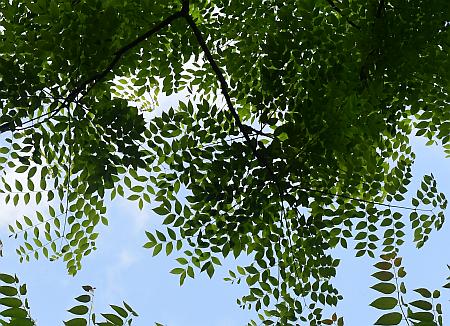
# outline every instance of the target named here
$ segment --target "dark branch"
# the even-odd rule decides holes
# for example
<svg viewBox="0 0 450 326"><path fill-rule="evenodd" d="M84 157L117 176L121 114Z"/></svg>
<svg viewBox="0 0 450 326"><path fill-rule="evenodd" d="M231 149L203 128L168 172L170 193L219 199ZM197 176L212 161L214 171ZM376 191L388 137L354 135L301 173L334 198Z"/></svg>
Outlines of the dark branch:
<svg viewBox="0 0 450 326"><path fill-rule="evenodd" d="M193 19L191 15L187 14L184 16L190 27L191 27L200 46L205 55L206 58L218 79L220 84L221 90L226 102L229 109L236 123L239 130L243 134L247 144L252 150L255 154L258 159L259 155L257 153L256 146L252 142L249 135L248 130L244 126L232 102L228 89L228 85L226 80L221 70L212 55L205 41L201 32Z"/></svg>
<svg viewBox="0 0 450 326"><path fill-rule="evenodd" d="M328 3L332 8L335 11L343 17L345 17L346 20L348 24L355 28L360 29L360 27L347 17L344 15L343 14L341 9L335 4L333 0L326 0Z"/></svg>
<svg viewBox="0 0 450 326"><path fill-rule="evenodd" d="M41 124L53 118L62 108L67 106L76 99L78 95L84 91L85 96L97 83L101 81L111 72L126 53L141 43L168 26L175 20L184 16L187 14L188 7L188 1L183 0L183 8L179 11L171 15L143 34L131 42L116 51L112 60L103 70L95 74L81 83L68 94L64 101L63 105L51 110L40 116L31 119L23 123L23 125L31 123L41 118L48 117L39 123ZM30 127L17 128L10 123L6 123L0 126L0 134L9 131L22 130ZM86 89L87 85L90 88Z"/></svg>
<svg viewBox="0 0 450 326"><path fill-rule="evenodd" d="M225 98L228 107L232 115L239 130L243 135L246 143L253 153L260 165L266 169L270 178L275 185L279 197L282 205L283 205L285 191L274 172L271 165L263 154L257 150L257 142L252 142L250 135L253 131L243 124L232 102L228 89L228 84L221 70L212 55L203 37L201 32L190 14L188 12L184 17L193 31L198 42L207 60L211 66L216 76L219 81L222 93ZM291 239L291 234L286 216L284 214L284 205L283 207L282 220L287 233L287 236L289 244L289 248L292 248Z"/></svg>
<svg viewBox="0 0 450 326"><path fill-rule="evenodd" d="M385 1L384 0L380 0L377 10L376 15L377 18L380 18L384 10Z"/></svg>
<svg viewBox="0 0 450 326"><path fill-rule="evenodd" d="M192 17L188 13L184 17L193 31L199 44L219 81L222 93L224 95L227 105L235 120L235 121L247 144L251 149L259 163L266 168L272 181L274 182L280 198L283 201L285 191L281 186L271 166L267 161L266 158L257 151L256 144L251 141L250 136L252 134L253 128L243 124L231 100L228 90L228 85L222 72L213 57L203 37L201 32ZM387 204L356 198L343 194L337 194L310 188L300 188L303 190L320 194L324 196L338 198L343 198L360 202L392 208L428 212L432 212L432 210L407 207L403 206ZM290 243L290 231L285 220L288 237ZM359 29L359 27L349 22L353 26Z"/></svg>
<svg viewBox="0 0 450 326"><path fill-rule="evenodd" d="M190 1L188 0L182 0L182 9L181 11L183 16L187 16L189 13Z"/></svg>
<svg viewBox="0 0 450 326"><path fill-rule="evenodd" d="M73 90L69 94L66 99L68 103L72 102L76 97L79 94L84 90L86 86L91 85L90 89L96 84L105 78L113 69L125 54L130 50L171 24L175 20L183 16L183 9L173 14L159 23L151 29L131 42L116 51L113 60L109 63L107 67L86 80Z"/></svg>
<svg viewBox="0 0 450 326"><path fill-rule="evenodd" d="M258 130L248 125L244 124L243 123L243 127L247 130L249 134L254 134L266 137L273 138L274 138L274 135L267 133L263 132L262 130Z"/></svg>

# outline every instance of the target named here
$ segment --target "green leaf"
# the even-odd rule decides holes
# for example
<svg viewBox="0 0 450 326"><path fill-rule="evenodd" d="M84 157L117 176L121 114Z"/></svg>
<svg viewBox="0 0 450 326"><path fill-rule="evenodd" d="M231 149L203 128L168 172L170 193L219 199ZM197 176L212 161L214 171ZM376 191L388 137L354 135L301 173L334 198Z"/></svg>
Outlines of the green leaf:
<svg viewBox="0 0 450 326"><path fill-rule="evenodd" d="M23 318L27 318L28 316L28 315L27 311L21 308L13 307L15 308L10 308L3 310L0 314L0 315L4 317Z"/></svg>
<svg viewBox="0 0 450 326"><path fill-rule="evenodd" d="M15 326L35 326L36 324L31 319L27 318L14 318L12 321L12 322L14 325ZM1 320L0 322L1 324Z"/></svg>
<svg viewBox="0 0 450 326"><path fill-rule="evenodd" d="M27 291L27 289L26 284L22 284L21 286L20 284L19 291L20 295L26 295Z"/></svg>
<svg viewBox="0 0 450 326"><path fill-rule="evenodd" d="M86 320L82 318L75 318L64 322L64 325L69 326L87 326L87 324L88 324Z"/></svg>
<svg viewBox="0 0 450 326"><path fill-rule="evenodd" d="M388 270L392 268L392 264L388 262L379 262L374 265L377 269L386 270Z"/></svg>
<svg viewBox="0 0 450 326"><path fill-rule="evenodd" d="M153 211L159 215L166 215L170 213L170 212L165 206L161 205L161 206L154 208L153 207Z"/></svg>
<svg viewBox="0 0 450 326"><path fill-rule="evenodd" d="M77 305L79 306L75 306L68 310L68 312L69 312L76 315L82 315L86 314L89 310L90 309L86 306L82 305Z"/></svg>
<svg viewBox="0 0 450 326"><path fill-rule="evenodd" d="M0 286L0 293L6 296L11 297L17 295L18 292L16 288L15 287L7 286Z"/></svg>
<svg viewBox="0 0 450 326"><path fill-rule="evenodd" d="M162 248L162 244L160 243L158 243L154 248L153 252L153 256L155 256L159 254L161 252Z"/></svg>
<svg viewBox="0 0 450 326"><path fill-rule="evenodd" d="M373 285L371 288L373 289L384 294L389 294L393 293L396 289L396 287L395 285L390 283L389 283L384 282Z"/></svg>
<svg viewBox="0 0 450 326"><path fill-rule="evenodd" d="M419 289L414 289L414 291L418 293L423 297L427 298L431 298L432 295L430 291L425 288L417 288Z"/></svg>
<svg viewBox="0 0 450 326"><path fill-rule="evenodd" d="M1 305L9 307L13 307L17 308L22 306L22 302L20 299L13 297L3 297L1 298L0 299L0 305Z"/></svg>
<svg viewBox="0 0 450 326"><path fill-rule="evenodd" d="M24 216L24 220L25 222L28 226L32 226L33 224L31 220L31 219L26 216Z"/></svg>
<svg viewBox="0 0 450 326"><path fill-rule="evenodd" d="M159 231L157 230L156 229L156 234L158 239L161 241L163 241L163 242L167 240L165 235Z"/></svg>
<svg viewBox="0 0 450 326"><path fill-rule="evenodd" d="M171 270L170 273L174 274L176 275L181 274L185 271L184 270L183 268L175 268Z"/></svg>
<svg viewBox="0 0 450 326"><path fill-rule="evenodd" d="M114 305L110 305L112 309L118 313L122 318L127 318L128 316L128 314L126 310L121 307Z"/></svg>
<svg viewBox="0 0 450 326"><path fill-rule="evenodd" d="M23 189L23 187L21 183L17 180L15 182L15 186L18 191L22 191Z"/></svg>
<svg viewBox="0 0 450 326"><path fill-rule="evenodd" d="M125 302L123 302L123 304L126 310L127 310L133 314L133 316L138 316L138 314L133 310L131 306L130 306Z"/></svg>
<svg viewBox="0 0 450 326"><path fill-rule="evenodd" d="M81 295L77 297L74 299L80 302L85 303L90 302L91 298L89 295Z"/></svg>
<svg viewBox="0 0 450 326"><path fill-rule="evenodd" d="M402 321L402 317L401 313L396 312L393 312L382 315L375 323L375 325L398 325Z"/></svg>
<svg viewBox="0 0 450 326"><path fill-rule="evenodd" d="M426 301L422 300L417 300L412 302L409 304L420 309L425 310L431 310L432 308L432 304Z"/></svg>
<svg viewBox="0 0 450 326"><path fill-rule="evenodd" d="M112 323L112 324L117 325L123 325L123 322L121 318L116 315L112 314L108 314L104 313L106 314L101 314L104 318Z"/></svg>
<svg viewBox="0 0 450 326"><path fill-rule="evenodd" d="M166 255L168 256L172 253L173 249L173 244L172 242L168 242L166 246Z"/></svg>
<svg viewBox="0 0 450 326"><path fill-rule="evenodd" d="M289 137L287 133L283 132L277 136L279 140L283 142L284 141L288 139Z"/></svg>
<svg viewBox="0 0 450 326"><path fill-rule="evenodd" d="M5 283L10 284L16 283L15 282L15 278L13 276L6 274L1 274L0 272L0 280Z"/></svg>
<svg viewBox="0 0 450 326"><path fill-rule="evenodd" d="M381 281L389 281L395 276L390 272L385 271L382 271L374 273L371 275Z"/></svg>
<svg viewBox="0 0 450 326"><path fill-rule="evenodd" d="M371 303L370 306L371 306L378 309L384 310L388 310L392 309L398 304L398 300L396 298L388 297L380 297L382 298L378 298Z"/></svg>
<svg viewBox="0 0 450 326"><path fill-rule="evenodd" d="M433 313L429 312L416 312L412 313L409 313L408 316L409 318L423 322L432 321L434 320L434 316Z"/></svg>
<svg viewBox="0 0 450 326"><path fill-rule="evenodd" d="M28 167L26 166L19 166L16 170L17 173L22 173L27 171Z"/></svg>

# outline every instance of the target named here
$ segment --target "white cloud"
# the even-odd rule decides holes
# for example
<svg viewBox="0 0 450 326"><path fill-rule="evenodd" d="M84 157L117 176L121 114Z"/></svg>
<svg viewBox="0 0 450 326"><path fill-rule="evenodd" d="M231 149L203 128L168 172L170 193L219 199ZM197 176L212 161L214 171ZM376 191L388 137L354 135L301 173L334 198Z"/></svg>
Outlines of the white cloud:
<svg viewBox="0 0 450 326"><path fill-rule="evenodd" d="M14 222L15 220L20 219L25 215L32 215L35 210L36 209L31 209L29 206L19 205L16 207L11 204L6 204L2 203L1 205L0 212L0 228L2 228L2 230L10 224Z"/></svg>
<svg viewBox="0 0 450 326"><path fill-rule="evenodd" d="M137 203L133 201L129 201L120 197L116 197L113 202L108 203L108 211L111 216L113 211L115 218L123 219L127 219L131 225L133 229L133 233L137 234L148 228L151 222L152 210L151 212L148 205L144 205L143 210L140 210Z"/></svg>
<svg viewBox="0 0 450 326"><path fill-rule="evenodd" d="M132 265L138 260L136 255L132 254L130 251L126 250L122 250L119 255L119 260L118 267L123 268L125 269L130 267Z"/></svg>
<svg viewBox="0 0 450 326"><path fill-rule="evenodd" d="M107 271L106 286L106 296L110 302L114 302L117 297L123 297L124 289L126 283L123 279L123 275L126 275L126 271L138 261L138 256L131 251L126 249L124 249L117 255L116 264L111 266Z"/></svg>

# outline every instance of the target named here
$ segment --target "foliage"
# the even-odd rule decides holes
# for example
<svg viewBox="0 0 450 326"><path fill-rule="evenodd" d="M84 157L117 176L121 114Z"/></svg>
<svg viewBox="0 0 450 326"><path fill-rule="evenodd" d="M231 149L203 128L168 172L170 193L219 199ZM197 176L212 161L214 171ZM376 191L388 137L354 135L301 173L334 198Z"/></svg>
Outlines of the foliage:
<svg viewBox="0 0 450 326"><path fill-rule="evenodd" d="M432 293L428 290L424 288L420 288L413 290L420 295L421 299L405 303L404 296L407 292L404 281L400 281L406 276L405 268L401 266L402 262L402 258L397 256L395 252L391 253L381 255L382 260L374 265L378 271L371 275L380 282L372 286L373 289L381 293L383 296L373 301L370 305L377 309L384 310L397 310L397 311L385 313L375 322L375 325L399 325L403 318L408 325L442 325L442 304L433 302L440 297L440 291L436 290Z"/></svg>
<svg viewBox="0 0 450 326"><path fill-rule="evenodd" d="M31 326L36 325L36 321L30 316L30 308L26 297L27 291L26 284L20 284L16 275L0 274L0 281L3 283L0 286L0 307L4 308L0 313L0 324L6 326L6 325L17 326ZM96 315L93 311L94 288L90 286L82 286L86 293L75 298L79 303L67 311L76 317L64 322L64 325L71 326L81 326L92 325L101 325L105 326L118 325L131 325L134 316L139 316L127 303L123 302L123 307L111 305L114 313L101 314L105 321L96 322Z"/></svg>
<svg viewBox="0 0 450 326"><path fill-rule="evenodd" d="M0 287L0 306L5 307L0 314L0 323L3 325L35 325L34 321L31 317L29 309L28 299L25 297L27 293L27 289L25 284L19 284L18 277L6 274L0 274L0 279L2 283Z"/></svg>
<svg viewBox="0 0 450 326"><path fill-rule="evenodd" d="M47 207L9 226L13 236L24 238L17 251L23 260L41 256L64 260L71 275L80 270L82 258L96 249L97 225L108 223L104 198L122 196L136 202L141 209L148 204L163 218L164 228L147 232L148 241L145 245L153 254L179 252L178 266L171 271L180 277L180 283L202 271L212 276L224 257L246 255L254 258L252 263L229 272L229 282L246 281L250 292L239 300L240 306L255 308L262 323L284 325L299 322L319 325L323 319L343 324L342 318L324 319L323 306L336 306L341 297L331 281L340 262L332 256L331 248L353 246L357 256L391 255L383 265L397 266L396 254L405 240L406 224L410 222L418 248L424 245L433 229L442 228L447 200L438 190L433 175L426 175L410 206L404 202L415 156L408 141L411 135L428 137L430 144L439 142L450 151L448 17L450 2L442 0L342 1L232 1L211 1L13 0L1 3L0 88L1 107L0 132L5 135L0 157L3 173L1 190L7 203L49 203ZM169 94L183 92L192 94L188 100L156 114L157 93ZM404 305L399 299L382 297L371 305L388 309ZM398 311L381 316L378 324L400 323ZM420 312L408 312L407 318L421 321ZM16 174L26 176L26 182L10 179ZM410 304L421 309L427 304Z"/></svg>

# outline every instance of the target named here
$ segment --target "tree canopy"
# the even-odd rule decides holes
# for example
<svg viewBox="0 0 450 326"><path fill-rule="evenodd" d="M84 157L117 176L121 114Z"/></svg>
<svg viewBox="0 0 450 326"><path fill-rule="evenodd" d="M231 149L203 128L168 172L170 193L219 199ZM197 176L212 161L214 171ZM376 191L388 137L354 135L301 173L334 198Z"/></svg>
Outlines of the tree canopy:
<svg viewBox="0 0 450 326"><path fill-rule="evenodd" d="M429 144L440 144L450 153L449 73L450 3L444 0L324 0L282 1L190 0L142 1L94 0L11 0L0 3L0 75L1 191L6 202L45 204L45 208L10 225L11 235L20 239L17 252L22 260L42 257L64 260L71 275L80 270L83 257L96 249L97 225L108 223L106 199L121 196L135 202L141 209L149 207L164 218L160 229L147 232L148 242L143 245L153 254L177 252L179 266L170 271L184 280L205 271L211 278L225 256L249 255L253 262L228 273L230 282L247 282L249 293L238 300L240 306L255 309L259 316L250 324L343 324L342 317L322 315L324 306L336 306L341 297L332 280L340 263L332 254L333 247L354 248L356 256L380 257L373 275L377 282L372 288L381 294L371 305L383 311L377 325L442 325L441 305L430 300L439 297L439 291L416 290L423 298L407 304L402 298L405 293L400 250L406 232L413 232L416 245L422 247L433 230L442 228L447 200L438 190L433 175L425 175L411 202L405 200L415 155L409 143L411 136L427 137ZM12 286L0 287L0 304L11 308L1 312L3 325L18 325L17 319L30 321L27 304L14 297L19 293ZM112 306L116 314L104 314L107 321L98 325L127 323L134 312L126 303L124 307ZM189 99L167 110L158 110L158 93L169 95L186 92ZM67 322L71 325L87 325L89 295L76 298L82 304L70 311L79 317ZM3 274L0 279L8 284L18 283L18 278ZM26 175L26 184L15 178L16 173Z"/></svg>

